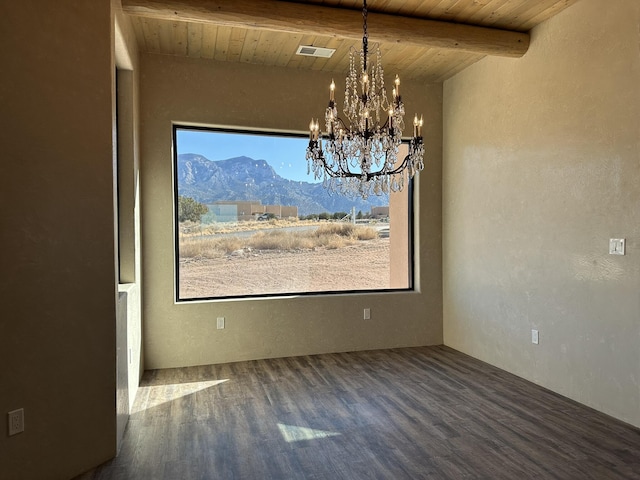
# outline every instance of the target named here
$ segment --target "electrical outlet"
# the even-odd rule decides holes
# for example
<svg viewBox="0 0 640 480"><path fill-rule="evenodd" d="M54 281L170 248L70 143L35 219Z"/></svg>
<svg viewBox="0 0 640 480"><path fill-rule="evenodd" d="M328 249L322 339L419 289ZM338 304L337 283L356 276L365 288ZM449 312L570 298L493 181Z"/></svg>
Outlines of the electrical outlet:
<svg viewBox="0 0 640 480"><path fill-rule="evenodd" d="M225 317L217 317L217 329L224 329L225 327Z"/></svg>
<svg viewBox="0 0 640 480"><path fill-rule="evenodd" d="M623 238L621 239L610 239L609 248L609 254L616 255L625 255L625 239Z"/></svg>
<svg viewBox="0 0 640 480"><path fill-rule="evenodd" d="M363 319L365 320L369 320L371 318L370 313L370 308L365 308L363 314Z"/></svg>
<svg viewBox="0 0 640 480"><path fill-rule="evenodd" d="M539 344L539 334L538 330L534 329L532 329L531 332L531 340L533 344Z"/></svg>
<svg viewBox="0 0 640 480"><path fill-rule="evenodd" d="M8 413L8 432L9 436L15 435L24 431L24 409L22 408L9 412Z"/></svg>

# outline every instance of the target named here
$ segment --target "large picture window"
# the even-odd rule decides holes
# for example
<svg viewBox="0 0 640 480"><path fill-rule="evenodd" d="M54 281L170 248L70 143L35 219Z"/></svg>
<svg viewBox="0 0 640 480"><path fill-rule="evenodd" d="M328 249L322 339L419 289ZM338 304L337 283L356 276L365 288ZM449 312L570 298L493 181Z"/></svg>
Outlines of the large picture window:
<svg viewBox="0 0 640 480"><path fill-rule="evenodd" d="M308 139L301 135L174 126L174 209L176 293L177 301L244 297L405 290L412 289L411 185L400 192L389 195L355 199L329 193L307 170L305 155Z"/></svg>

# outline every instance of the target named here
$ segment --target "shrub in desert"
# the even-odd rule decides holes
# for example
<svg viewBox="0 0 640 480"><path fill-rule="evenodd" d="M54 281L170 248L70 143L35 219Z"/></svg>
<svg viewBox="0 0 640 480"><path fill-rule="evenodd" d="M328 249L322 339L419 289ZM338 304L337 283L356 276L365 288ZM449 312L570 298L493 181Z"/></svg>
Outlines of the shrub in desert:
<svg viewBox="0 0 640 480"><path fill-rule="evenodd" d="M247 243L253 248L260 250L277 250L286 249L287 239L283 232L276 230L265 232L259 232L251 236Z"/></svg>
<svg viewBox="0 0 640 480"><path fill-rule="evenodd" d="M343 247L348 245L352 243L346 238L338 235L328 236L323 245L328 249L335 249Z"/></svg>
<svg viewBox="0 0 640 480"><path fill-rule="evenodd" d="M355 229L354 236L359 240L370 240L378 238L379 234L377 230L373 228L367 227L359 227Z"/></svg>
<svg viewBox="0 0 640 480"><path fill-rule="evenodd" d="M180 242L179 250L181 258L212 258L219 255L218 251L211 243L205 240L197 239L195 240L188 240Z"/></svg>
<svg viewBox="0 0 640 480"><path fill-rule="evenodd" d="M378 238L378 234L377 230L369 227L361 227L348 223L333 223L320 226L316 231L316 235L337 235L341 237L350 238L358 240L369 240Z"/></svg>
<svg viewBox="0 0 640 480"><path fill-rule="evenodd" d="M178 221L181 222L192 221L190 222L200 223L202 215L206 214L209 210L207 206L197 201L190 197L178 196Z"/></svg>
<svg viewBox="0 0 640 480"><path fill-rule="evenodd" d="M320 236L325 235L336 235L344 237L351 237L355 228L352 224L348 223L331 223L322 225L316 229L316 235Z"/></svg>
<svg viewBox="0 0 640 480"><path fill-rule="evenodd" d="M228 254L241 249L245 247L245 243L242 238L233 236L224 236L214 240L215 248L219 251Z"/></svg>
<svg viewBox="0 0 640 480"><path fill-rule="evenodd" d="M248 241L248 245L259 250L285 250L306 249L313 248L314 244L309 237L295 232L289 232L278 230L274 230L266 232L259 232L253 235Z"/></svg>
<svg viewBox="0 0 640 480"><path fill-rule="evenodd" d="M231 236L216 238L199 238L182 241L180 243L179 250L181 258L216 258L221 256L243 248L244 244L240 238Z"/></svg>

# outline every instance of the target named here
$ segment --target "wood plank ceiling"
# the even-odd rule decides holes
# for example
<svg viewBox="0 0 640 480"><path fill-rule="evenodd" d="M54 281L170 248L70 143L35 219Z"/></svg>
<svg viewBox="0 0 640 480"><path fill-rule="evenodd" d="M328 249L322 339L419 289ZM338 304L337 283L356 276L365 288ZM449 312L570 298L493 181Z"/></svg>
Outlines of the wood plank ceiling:
<svg viewBox="0 0 640 480"><path fill-rule="evenodd" d="M122 0L123 10L130 15L140 49L144 52L232 62L241 62L297 69L304 69L346 75L350 48L361 48L362 26L362 1L356 0ZM430 82L442 82L488 54L522 56L528 45L528 31L579 0L368 0L368 31L371 43L379 43L386 76L399 74L404 78ZM318 58L296 55L296 50L301 44L336 49L332 58Z"/></svg>

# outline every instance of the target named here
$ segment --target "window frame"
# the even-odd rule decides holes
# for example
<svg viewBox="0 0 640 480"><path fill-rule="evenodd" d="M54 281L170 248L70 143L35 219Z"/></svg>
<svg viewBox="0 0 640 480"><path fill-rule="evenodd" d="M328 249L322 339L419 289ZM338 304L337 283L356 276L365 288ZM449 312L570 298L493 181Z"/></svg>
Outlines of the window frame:
<svg viewBox="0 0 640 480"><path fill-rule="evenodd" d="M415 197L414 178L408 180L404 187L407 197L407 240L408 244L407 273L408 287L399 288L340 290L271 293L184 298L180 298L180 245L178 213L178 179L178 131L181 130L281 137L307 139L309 134L287 131L239 128L223 126L197 126L179 123L172 123L172 189L173 225L174 304L186 304L196 302L211 302L241 300L319 296L381 294L415 292L416 288L415 269L415 223L414 207ZM408 145L409 141L403 139L403 143Z"/></svg>

